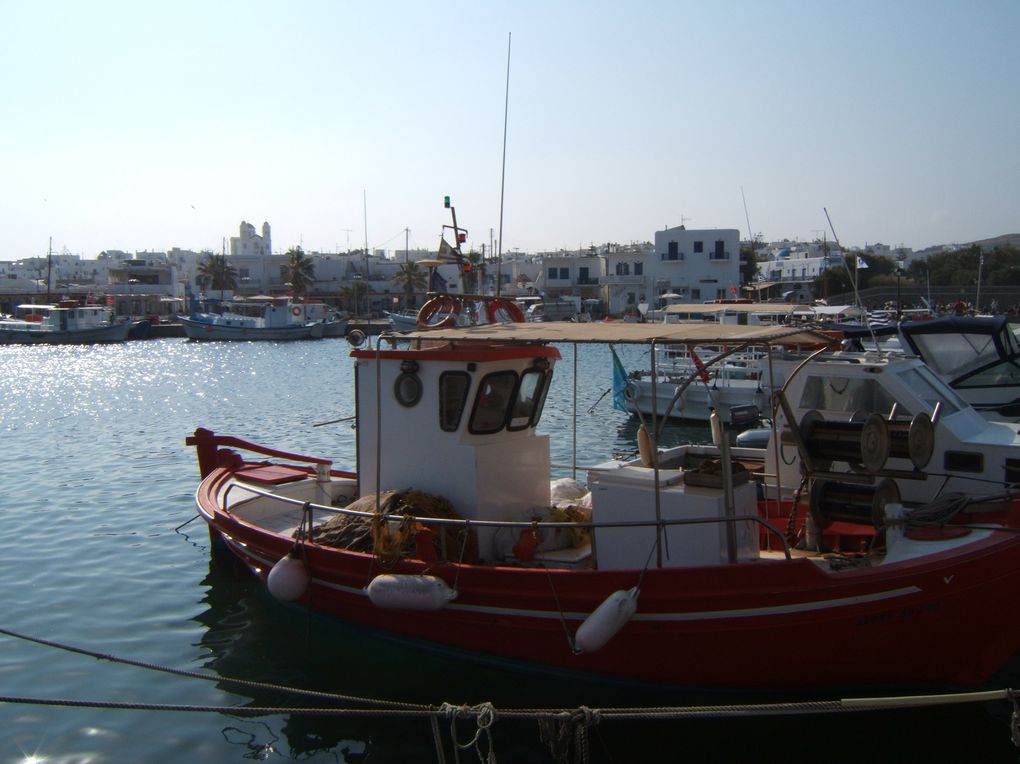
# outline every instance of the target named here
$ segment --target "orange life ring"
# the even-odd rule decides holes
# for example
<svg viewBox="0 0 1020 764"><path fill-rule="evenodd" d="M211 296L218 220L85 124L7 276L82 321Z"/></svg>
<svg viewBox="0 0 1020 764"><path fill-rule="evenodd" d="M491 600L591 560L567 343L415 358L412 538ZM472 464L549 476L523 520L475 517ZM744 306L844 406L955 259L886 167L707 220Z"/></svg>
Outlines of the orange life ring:
<svg viewBox="0 0 1020 764"><path fill-rule="evenodd" d="M448 295L441 295L430 299L420 308L417 317L417 329L422 330L436 328L447 328L456 325L456 317L460 312L461 307L459 301ZM444 318L434 323L430 323L430 319L439 312L448 313Z"/></svg>
<svg viewBox="0 0 1020 764"><path fill-rule="evenodd" d="M495 323L499 322L497 315L501 310L508 315L511 322L525 322L525 316L519 305L511 300L504 298L486 301L486 318L489 323Z"/></svg>
<svg viewBox="0 0 1020 764"><path fill-rule="evenodd" d="M291 313L296 317L301 315L301 308L297 306L295 306L291 308Z"/></svg>

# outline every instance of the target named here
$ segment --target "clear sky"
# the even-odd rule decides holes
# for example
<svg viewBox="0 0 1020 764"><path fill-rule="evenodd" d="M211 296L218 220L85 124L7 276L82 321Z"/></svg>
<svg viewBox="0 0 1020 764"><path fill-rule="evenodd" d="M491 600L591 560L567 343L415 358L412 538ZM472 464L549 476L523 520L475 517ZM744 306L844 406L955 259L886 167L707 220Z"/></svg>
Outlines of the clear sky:
<svg viewBox="0 0 1020 764"><path fill-rule="evenodd" d="M0 260L44 254L49 246L91 258L103 250L219 249L243 221L272 224L275 252L297 245L324 252L364 246L370 247L403 248L407 227L411 246L435 248L448 217L442 197L449 194L475 248L499 236L508 34L512 34L502 250L533 251L648 240L662 227L735 228L771 239L831 237L824 208L844 245L879 243L917 248L1020 232L1020 64L1018 0L589 1L349 2L345 0L0 1Z"/></svg>

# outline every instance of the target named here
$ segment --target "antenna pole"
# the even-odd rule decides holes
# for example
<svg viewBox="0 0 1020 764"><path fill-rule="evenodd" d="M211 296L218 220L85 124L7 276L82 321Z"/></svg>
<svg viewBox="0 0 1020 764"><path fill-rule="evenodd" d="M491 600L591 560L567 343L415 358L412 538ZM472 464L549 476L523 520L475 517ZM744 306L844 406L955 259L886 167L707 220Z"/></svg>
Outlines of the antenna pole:
<svg viewBox="0 0 1020 764"><path fill-rule="evenodd" d="M500 206L497 263L496 297L500 296L501 286L501 259L503 238L503 217L505 182L505 168L508 113L508 106L510 71L510 60L512 33L508 33L507 73L506 78L506 85L504 119L503 151L502 160Z"/></svg>

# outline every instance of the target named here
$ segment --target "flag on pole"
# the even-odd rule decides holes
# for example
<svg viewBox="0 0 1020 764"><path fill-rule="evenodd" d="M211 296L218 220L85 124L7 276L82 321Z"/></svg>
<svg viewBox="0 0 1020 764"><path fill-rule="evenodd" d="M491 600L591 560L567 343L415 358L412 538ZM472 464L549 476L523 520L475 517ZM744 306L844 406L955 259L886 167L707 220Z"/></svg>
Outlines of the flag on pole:
<svg viewBox="0 0 1020 764"><path fill-rule="evenodd" d="M707 386L710 380L709 374L704 364L693 348L691 348L690 353L692 359L694 363L702 382Z"/></svg>
<svg viewBox="0 0 1020 764"><path fill-rule="evenodd" d="M437 259L446 263L452 263L457 264L461 263L462 258L458 253L456 249L449 245L445 238L441 238Z"/></svg>
<svg viewBox="0 0 1020 764"><path fill-rule="evenodd" d="M627 374L625 369L613 346L610 346L613 358L613 407L618 410L623 411L628 411L626 403L625 391L627 383Z"/></svg>
<svg viewBox="0 0 1020 764"><path fill-rule="evenodd" d="M865 269L869 268L868 263L860 256L856 256L856 269Z"/></svg>

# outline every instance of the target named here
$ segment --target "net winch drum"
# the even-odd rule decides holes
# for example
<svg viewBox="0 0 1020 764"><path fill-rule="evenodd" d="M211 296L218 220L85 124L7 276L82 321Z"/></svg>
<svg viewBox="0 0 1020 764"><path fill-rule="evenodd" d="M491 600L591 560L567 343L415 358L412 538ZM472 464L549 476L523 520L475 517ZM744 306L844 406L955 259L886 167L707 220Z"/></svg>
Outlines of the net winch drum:
<svg viewBox="0 0 1020 764"><path fill-rule="evenodd" d="M888 427L884 418L877 414L869 414L861 420L857 415L850 421L826 421L820 412L811 409L802 417L799 427L801 438L817 469L828 469L832 461L841 461L860 466L868 472L876 472L882 469L890 454L890 440Z"/></svg>
<svg viewBox="0 0 1020 764"><path fill-rule="evenodd" d="M812 519L818 529L825 529L835 522L844 522L871 525L876 529L881 529L885 523L885 506L890 503L900 503L900 493L896 483L888 479L884 479L872 486L825 480L816 481L812 486L810 498L810 511Z"/></svg>
<svg viewBox="0 0 1020 764"><path fill-rule="evenodd" d="M914 416L909 422L905 420L896 420L888 422L890 441L890 456L896 458L906 458L910 460L916 469L921 470L928 464L933 454L934 446L934 427L928 414L921 412Z"/></svg>

